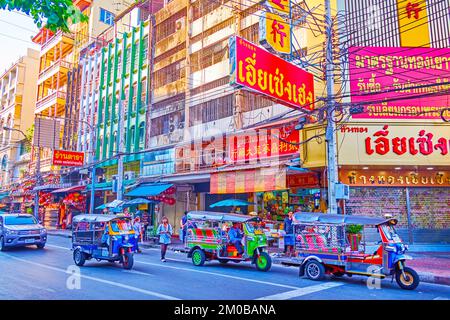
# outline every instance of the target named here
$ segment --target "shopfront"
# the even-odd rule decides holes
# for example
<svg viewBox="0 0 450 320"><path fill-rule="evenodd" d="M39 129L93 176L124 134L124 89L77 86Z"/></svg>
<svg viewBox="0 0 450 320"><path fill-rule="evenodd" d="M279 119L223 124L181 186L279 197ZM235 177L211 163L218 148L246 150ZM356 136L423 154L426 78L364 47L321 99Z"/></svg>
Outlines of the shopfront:
<svg viewBox="0 0 450 320"><path fill-rule="evenodd" d="M338 134L338 141L343 141L340 145L339 162L340 166L339 173L340 182L350 185L350 199L345 202L344 211L349 214L356 214L376 216L391 214L399 220L398 227L404 239L413 242L435 242L450 241L450 130L449 126L441 123L414 124L394 123L383 125L382 124L353 124L342 127Z"/></svg>

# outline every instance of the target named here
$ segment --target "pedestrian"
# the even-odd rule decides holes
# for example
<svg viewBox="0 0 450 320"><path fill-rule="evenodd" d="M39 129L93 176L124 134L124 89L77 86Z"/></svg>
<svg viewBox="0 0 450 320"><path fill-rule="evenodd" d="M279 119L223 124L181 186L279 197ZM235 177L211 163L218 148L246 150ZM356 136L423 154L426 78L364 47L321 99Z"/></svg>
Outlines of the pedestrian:
<svg viewBox="0 0 450 320"><path fill-rule="evenodd" d="M169 223L168 218L164 216L162 219L161 224L158 226L157 233L160 237L159 242L161 246L161 260L162 262L166 262L166 261L165 257L168 245L171 243L171 237L173 233L173 231L172 227Z"/></svg>
<svg viewBox="0 0 450 320"><path fill-rule="evenodd" d="M230 244L234 245L238 251L238 255L242 255L244 252L242 244L242 239L244 235L241 229L240 228L238 223L233 223L233 224L228 233L229 240Z"/></svg>
<svg viewBox="0 0 450 320"><path fill-rule="evenodd" d="M291 256L293 252L294 240L294 232L293 223L295 219L294 215L292 210L288 212L288 216L284 220L284 229L285 233L284 238L284 253L289 255L290 256Z"/></svg>
<svg viewBox="0 0 450 320"><path fill-rule="evenodd" d="M138 253L142 253L142 252L139 247L139 243L141 238L142 226L140 221L140 217L138 215L134 220L133 228L135 232L136 236L136 248Z"/></svg>
<svg viewBox="0 0 450 320"><path fill-rule="evenodd" d="M188 211L185 211L183 216L180 221L181 229L181 238L180 240L184 242L186 241L187 229L187 215Z"/></svg>

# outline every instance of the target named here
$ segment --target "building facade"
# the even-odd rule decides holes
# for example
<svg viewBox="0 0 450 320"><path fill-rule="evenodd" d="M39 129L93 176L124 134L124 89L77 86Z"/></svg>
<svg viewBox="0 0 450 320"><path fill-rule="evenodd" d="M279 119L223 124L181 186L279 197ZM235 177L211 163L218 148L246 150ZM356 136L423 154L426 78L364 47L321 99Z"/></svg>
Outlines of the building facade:
<svg viewBox="0 0 450 320"><path fill-rule="evenodd" d="M38 72L39 52L28 48L27 54L22 57L3 73L0 77L0 159L1 163L0 180L0 188L7 188L13 183L17 181L25 175L27 163L25 154L29 153L30 144L26 142L24 135L32 126L34 122L34 107L36 100L36 88L35 84L38 77Z"/></svg>

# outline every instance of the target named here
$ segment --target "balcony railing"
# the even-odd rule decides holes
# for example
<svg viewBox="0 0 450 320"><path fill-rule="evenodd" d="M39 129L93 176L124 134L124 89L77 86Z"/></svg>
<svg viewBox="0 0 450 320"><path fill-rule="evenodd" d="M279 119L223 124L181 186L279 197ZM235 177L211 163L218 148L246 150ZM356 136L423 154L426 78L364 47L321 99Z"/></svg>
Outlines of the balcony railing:
<svg viewBox="0 0 450 320"><path fill-rule="evenodd" d="M37 101L36 105L36 109L40 109L41 108L45 105L53 100L55 100L58 98L62 99L66 99L66 92L60 91L56 91L48 95Z"/></svg>
<svg viewBox="0 0 450 320"><path fill-rule="evenodd" d="M39 78L42 79L47 78L47 75L51 74L56 68L60 68L61 67L70 70L72 65L71 63L65 60L58 60L43 70L39 73Z"/></svg>
<svg viewBox="0 0 450 320"><path fill-rule="evenodd" d="M70 33L63 33L62 31L58 31L55 35L46 41L41 47L41 52L45 51L48 48L50 48L57 44L61 40L63 36L67 37L73 40L74 38L72 34Z"/></svg>

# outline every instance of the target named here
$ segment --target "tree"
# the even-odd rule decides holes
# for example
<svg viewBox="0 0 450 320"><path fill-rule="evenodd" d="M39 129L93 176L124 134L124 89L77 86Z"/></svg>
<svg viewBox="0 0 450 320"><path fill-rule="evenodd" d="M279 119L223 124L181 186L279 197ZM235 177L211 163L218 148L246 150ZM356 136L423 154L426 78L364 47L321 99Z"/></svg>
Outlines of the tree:
<svg viewBox="0 0 450 320"><path fill-rule="evenodd" d="M65 32L69 32L69 24L81 22L87 22L89 18L85 15L81 13L79 9L73 5L73 0L42 0L38 1L22 0L0 0L0 9L5 9L10 11L17 10L26 14L33 18L36 24L40 29L45 23L45 27L55 32L60 29Z"/></svg>

